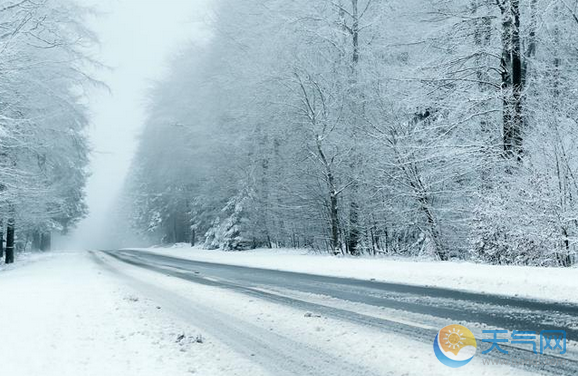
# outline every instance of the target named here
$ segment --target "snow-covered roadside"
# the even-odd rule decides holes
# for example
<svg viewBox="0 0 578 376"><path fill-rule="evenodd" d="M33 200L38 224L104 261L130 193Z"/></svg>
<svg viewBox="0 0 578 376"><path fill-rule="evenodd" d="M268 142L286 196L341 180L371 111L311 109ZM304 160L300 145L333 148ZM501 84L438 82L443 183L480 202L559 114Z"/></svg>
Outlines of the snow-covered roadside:
<svg viewBox="0 0 578 376"><path fill-rule="evenodd" d="M291 271L314 274L355 278L367 280L374 279L379 281L437 287L561 302L578 303L578 268L551 268L485 265L463 262L449 262L415 261L381 258L361 258L337 257L310 253L304 250L284 249L269 250L263 249L241 252L228 252L186 247L173 247L171 248L149 248L141 250L193 260L270 269Z"/></svg>
<svg viewBox="0 0 578 376"><path fill-rule="evenodd" d="M260 339L286 338L296 342L296 347L288 350L287 357L301 349L321 363L320 354L327 353L346 363L359 365L377 375L400 375L411 376L434 375L448 375L448 368L440 363L434 355L431 343L426 343L399 335L319 315L314 312L307 313L296 308L268 302L218 288L193 283L118 262L111 258L106 258L123 273L176 295L172 298L167 295L160 298L176 299L181 302L194 302L212 317L218 316L224 319L228 316L236 321L231 325L236 328L246 325L270 332L272 336ZM485 365L481 357L475 357L471 364L461 369L452 369L451 373L457 375L479 376L492 375L529 375L533 373L505 366ZM279 352L275 341L267 341L271 346L271 356ZM268 354L257 353L255 361ZM218 332L224 328L211 328ZM358 375L364 374L360 369Z"/></svg>
<svg viewBox="0 0 578 376"><path fill-rule="evenodd" d="M55 256L54 253L48 252L20 252L15 255L16 259L14 264L4 264L4 258L0 258L0 272L6 271L21 267L25 265L53 257Z"/></svg>
<svg viewBox="0 0 578 376"><path fill-rule="evenodd" d="M24 265L17 264L9 270L0 270L0 310L2 321L0 328L0 348L3 354L0 364L0 374L14 376L97 376L207 375L263 375L259 368L229 350L221 344L206 338L206 334L190 324L175 320L145 296L136 293L96 264L86 252L50 253Z"/></svg>

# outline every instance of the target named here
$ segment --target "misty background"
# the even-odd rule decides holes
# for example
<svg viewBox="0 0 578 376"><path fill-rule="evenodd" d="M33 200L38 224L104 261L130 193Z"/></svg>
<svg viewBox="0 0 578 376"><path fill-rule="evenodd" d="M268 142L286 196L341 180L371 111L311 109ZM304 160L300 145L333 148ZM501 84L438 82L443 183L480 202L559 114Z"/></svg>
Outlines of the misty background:
<svg viewBox="0 0 578 376"><path fill-rule="evenodd" d="M166 74L170 60L186 45L192 43L200 45L206 44L210 37L211 0L167 0L163 1L149 0L79 0L80 3L91 7L97 12L90 19L90 28L97 33L100 44L96 54L109 69L99 70L93 73L108 86L110 90L95 90L90 100L91 123L89 127L89 137L93 149L89 171L91 172L86 189L89 213L68 236L55 236L55 248L82 249L106 248L115 246L104 233L108 228L105 224L124 181L137 145L139 133L145 119L147 93L153 82Z"/></svg>
<svg viewBox="0 0 578 376"><path fill-rule="evenodd" d="M260 248L303 248L336 255L390 255L568 267L574 262L578 237L578 154L575 150L576 138L577 19L575 7L564 3L469 0L451 2L346 0L336 1L277 0L189 2L131 1L85 2L97 9L92 15L67 0L54 0L40 4L27 0L1 10L3 24L17 32L4 46L10 55L5 61L6 131L3 173L7 248L50 250L52 235L70 233L53 246L60 248L113 248L122 246L187 244L213 250L239 251ZM110 90L95 87L93 78L106 84ZM29 61L44 63L29 67Z"/></svg>

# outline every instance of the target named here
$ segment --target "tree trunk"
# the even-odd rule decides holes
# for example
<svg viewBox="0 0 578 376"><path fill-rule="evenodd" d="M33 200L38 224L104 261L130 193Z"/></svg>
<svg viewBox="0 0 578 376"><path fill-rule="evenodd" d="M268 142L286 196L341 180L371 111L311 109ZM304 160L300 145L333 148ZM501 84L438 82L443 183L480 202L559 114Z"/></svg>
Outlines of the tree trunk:
<svg viewBox="0 0 578 376"><path fill-rule="evenodd" d="M530 10L529 33L527 40L528 40L527 44L526 42L527 48L524 55L526 59L523 65L523 75L522 80L524 87L528 79L528 61L535 56L537 48L536 33L537 27L538 27L537 0L531 0L530 5Z"/></svg>
<svg viewBox="0 0 578 376"><path fill-rule="evenodd" d="M500 66L503 109L503 139L504 157L508 159L515 158L520 162L522 157L522 129L523 125L522 106L523 82L523 66L521 50L520 33L520 19L519 0L511 0L498 3L502 14L502 54Z"/></svg>
<svg viewBox="0 0 578 376"><path fill-rule="evenodd" d="M47 233L42 233L40 236L40 250L43 251L50 251L51 249L51 233L49 232L45 232Z"/></svg>
<svg viewBox="0 0 578 376"><path fill-rule="evenodd" d="M572 207L572 195L568 186L571 173L567 173L570 170L563 143L559 133L559 123L556 114L560 113L561 109L559 105L561 77L561 58L555 54L553 61L553 67L550 80L552 83L552 110L553 128L556 130L558 147L555 148L556 170L556 174L558 182L559 206L561 212L566 212L568 205L569 200ZM563 221L560 226L563 242L563 249L557 252L557 257L559 264L564 267L569 267L572 265L569 229ZM555 26L552 34L556 37L555 45L558 45L560 32L559 27ZM553 9L557 19L559 15L559 11L556 5Z"/></svg>
<svg viewBox="0 0 578 376"><path fill-rule="evenodd" d="M493 64L493 57L491 58L484 52L491 48L493 31L492 18L486 13L485 6L486 0L472 0L473 17L477 19L474 35L474 42L476 51L481 52L476 54L476 75L479 82L478 89L482 98L488 96L488 87L487 82L491 82L493 79L489 73L487 67ZM486 160L492 160L494 156L493 146L498 142L498 138L495 132L493 125L492 115L488 115L491 109L491 104L487 101L481 101L479 105L480 107L479 123L480 127L481 142L488 146L483 153L482 158ZM492 163L482 163L480 166L480 190L491 190L493 185L492 178ZM484 14L480 14L479 9L483 9Z"/></svg>
<svg viewBox="0 0 578 376"><path fill-rule="evenodd" d="M178 238L177 219L177 212L173 213L172 230L172 242L170 243L176 243L178 242Z"/></svg>
<svg viewBox="0 0 578 376"><path fill-rule="evenodd" d="M271 248L271 235L269 230L270 226L270 212L269 205L270 195L269 178L270 156L268 152L269 139L267 134L265 134L260 137L260 145L263 155L261 161L261 191L262 203L260 209L261 209L259 225L260 227L262 239L259 239L259 246L263 246L263 242L268 248Z"/></svg>
<svg viewBox="0 0 578 376"><path fill-rule="evenodd" d="M427 232L431 238L435 247L434 252L441 261L446 261L449 259L442 240L441 234L439 230L437 221L433 211L429 194L423 183L417 166L412 165L408 168L403 168L408 178L409 185L413 188L417 201L420 205L420 209L424 214L428 225Z"/></svg>
<svg viewBox="0 0 578 376"><path fill-rule="evenodd" d="M336 186L335 178L333 174L332 169L323 151L319 138L317 140L317 150L324 165L328 188L329 190L329 208L331 232L331 251L335 254L342 253L341 242L339 237L340 231L338 204L338 195L339 193Z"/></svg>
<svg viewBox="0 0 578 376"><path fill-rule="evenodd" d="M3 220L0 220L0 261L4 256L4 237L3 224Z"/></svg>
<svg viewBox="0 0 578 376"><path fill-rule="evenodd" d="M351 200L349 210L349 230L347 238L347 249L350 255L359 255L358 245L360 235L359 222L359 206L357 202L358 190L357 176L357 171L361 170L361 162L358 155L354 153L351 165L353 183L351 187ZM362 100L358 94L357 71L357 66L359 62L360 55L359 40L359 27L360 21L359 17L358 0L351 0L352 6L351 16L352 18L352 25L350 31L352 39L352 46L353 50L352 55L351 81L352 87L353 100L351 104L353 119L355 123L359 117L357 114L358 110L357 106ZM359 150L359 135L355 128L357 124L351 124L353 128L352 139L355 150Z"/></svg>
<svg viewBox="0 0 578 376"><path fill-rule="evenodd" d="M359 45L359 21L358 0L352 0L352 25L351 29L353 48L352 60L354 67L359 61L360 54Z"/></svg>
<svg viewBox="0 0 578 376"><path fill-rule="evenodd" d="M34 231L32 235L32 240L31 247L33 251L36 251L41 250L41 235L40 231Z"/></svg>
<svg viewBox="0 0 578 376"><path fill-rule="evenodd" d="M339 236L339 227L338 204L338 200L337 193L335 189L331 189L330 196L330 211L331 233L331 243L332 251L335 255L341 252L341 246ZM333 175L329 175L330 186L334 186Z"/></svg>
<svg viewBox="0 0 578 376"><path fill-rule="evenodd" d="M358 245L360 236L359 225L359 208L356 202L352 201L350 205L350 212L348 242L348 250L351 255L359 255Z"/></svg>
<svg viewBox="0 0 578 376"><path fill-rule="evenodd" d="M14 263L14 245L15 221L13 217L8 219L7 225L6 240L5 260L6 264Z"/></svg>
<svg viewBox="0 0 578 376"><path fill-rule="evenodd" d="M418 199L422 204L422 209L426 216L429 227L429 234L434 244L435 249L435 253L441 261L448 261L448 256L443 246L440 233L439 233L436 221L432 211L430 207L429 199L425 196Z"/></svg>
<svg viewBox="0 0 578 376"><path fill-rule="evenodd" d="M523 150L522 145L523 118L522 109L523 81L523 68L521 44L520 33L520 17L519 0L511 0L512 14L514 22L514 26L512 30L512 70L513 92L513 134L514 155L520 162Z"/></svg>

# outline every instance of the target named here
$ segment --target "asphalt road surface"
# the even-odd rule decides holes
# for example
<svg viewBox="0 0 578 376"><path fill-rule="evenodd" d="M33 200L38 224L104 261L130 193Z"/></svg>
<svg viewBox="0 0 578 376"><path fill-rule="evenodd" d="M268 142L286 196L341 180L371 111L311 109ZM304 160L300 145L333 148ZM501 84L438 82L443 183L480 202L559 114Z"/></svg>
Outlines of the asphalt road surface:
<svg viewBox="0 0 578 376"><path fill-rule="evenodd" d="M200 284L226 289L253 297L319 314L388 332L392 332L430 343L438 331L423 325L412 325L412 318L419 317L424 321L439 322L443 319L449 323L477 323L479 327L489 327L510 330L566 330L568 341L578 341L578 306L573 305L458 291L446 289L387 283L365 280L332 277L187 260L141 251L122 250L103 252L117 260L152 271ZM557 360L557 366L530 366L531 371L542 374L578 375L578 354L570 349L563 355L551 354L539 355L542 359ZM501 346L519 359L535 360L536 356L528 346L513 346L509 344ZM402 320L383 318L355 308L357 304L378 310L392 310L399 313ZM327 365L338 364L334 359L316 359L327 369ZM484 350L490 345L479 341L478 348ZM504 356L494 350L489 356L499 358ZM347 375L347 365L339 364L339 368ZM279 351L283 357L284 350L280 347ZM285 344L290 349L292 344Z"/></svg>

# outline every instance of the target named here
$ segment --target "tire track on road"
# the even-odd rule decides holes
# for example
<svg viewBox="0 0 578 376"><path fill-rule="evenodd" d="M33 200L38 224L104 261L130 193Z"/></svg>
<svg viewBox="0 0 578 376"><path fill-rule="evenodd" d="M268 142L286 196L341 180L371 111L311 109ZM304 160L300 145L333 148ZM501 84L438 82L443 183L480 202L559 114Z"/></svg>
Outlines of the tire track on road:
<svg viewBox="0 0 578 376"><path fill-rule="evenodd" d="M247 295L256 298L302 310L313 312L329 317L377 329L381 331L403 335L409 338L427 343L434 340L437 330L429 330L422 327L362 314L352 311L324 305L273 293L256 288L249 287L229 281L203 277L196 271L167 264L155 260L154 264L149 260L130 253L103 252L107 255L119 261L151 271L168 275L192 282L212 287L222 288ZM519 368L549 375L578 375L578 361L570 358L553 355L543 355L551 359L559 360L560 367L554 368L541 368L520 366ZM520 359L535 360L535 355L529 350L503 345L501 346L515 351ZM491 358L507 360L502 353L490 353Z"/></svg>
<svg viewBox="0 0 578 376"><path fill-rule="evenodd" d="M280 335L249 322L241 320L227 313L203 306L201 302L192 302L177 293L159 287L123 273L92 252L93 259L101 266L122 279L133 289L154 300L180 319L202 328L224 344L245 357L250 359L276 376L317 376L321 375L334 376L379 376L375 373L361 366L347 362L331 354L327 354L319 349ZM167 271L153 270L166 275ZM387 372L379 375L394 375Z"/></svg>

